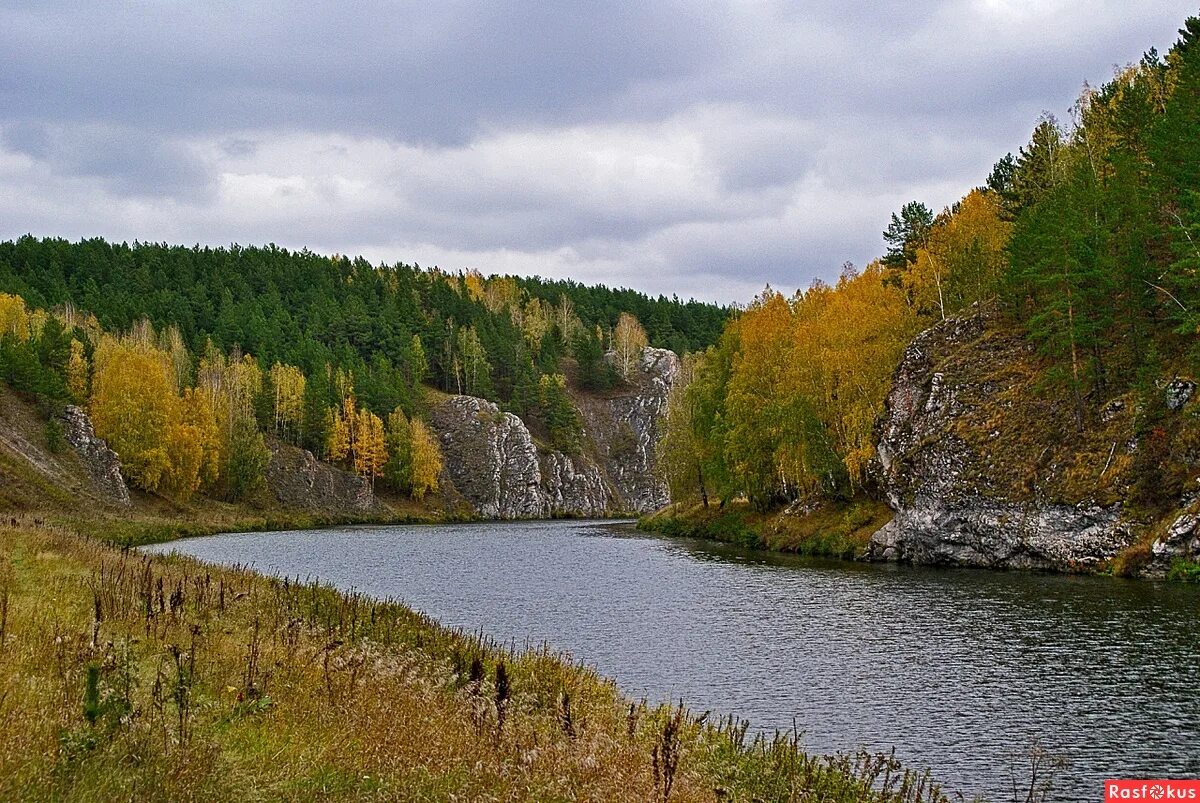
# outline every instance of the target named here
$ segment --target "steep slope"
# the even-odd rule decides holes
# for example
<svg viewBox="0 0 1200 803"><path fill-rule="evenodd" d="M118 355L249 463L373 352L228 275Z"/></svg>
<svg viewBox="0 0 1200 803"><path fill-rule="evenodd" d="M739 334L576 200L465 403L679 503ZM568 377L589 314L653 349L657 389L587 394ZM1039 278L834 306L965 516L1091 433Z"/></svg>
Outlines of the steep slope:
<svg viewBox="0 0 1200 803"><path fill-rule="evenodd" d="M586 446L579 454L568 454L540 445L520 417L500 410L494 403L470 396L450 396L433 405L430 424L438 434L446 461L442 481L445 493L461 496L481 517L509 519L564 515L589 516L650 512L668 503L667 489L656 473L655 452L668 393L678 371L678 357L669 350L646 348L634 376L618 390L602 395L574 391L573 399L583 418Z"/></svg>
<svg viewBox="0 0 1200 803"><path fill-rule="evenodd" d="M1066 570L1096 569L1120 557L1128 560L1127 570L1161 574L1172 557L1194 557L1195 521L1179 514L1193 504L1199 452L1194 448L1200 423L1191 380L1165 379L1149 403L1140 403L1134 394L1091 401L1085 427L1079 432L1063 395L1044 385L1042 366L1020 333L991 307L978 307L923 332L907 347L876 431L880 485L896 517L873 536L868 552L870 558L924 563ZM1149 545L1159 536L1163 537L1156 554Z"/></svg>
<svg viewBox="0 0 1200 803"><path fill-rule="evenodd" d="M118 458L101 439L95 438L87 417L77 408L68 408L65 417L47 418L34 404L0 385L0 511L44 511L51 508L72 510L92 508L116 510L129 507L130 499L122 478Z"/></svg>

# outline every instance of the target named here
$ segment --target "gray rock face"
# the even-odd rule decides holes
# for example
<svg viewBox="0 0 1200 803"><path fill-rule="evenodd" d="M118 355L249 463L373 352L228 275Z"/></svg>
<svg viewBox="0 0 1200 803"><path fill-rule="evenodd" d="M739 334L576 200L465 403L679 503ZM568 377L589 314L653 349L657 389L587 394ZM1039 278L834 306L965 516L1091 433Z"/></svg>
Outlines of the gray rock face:
<svg viewBox="0 0 1200 803"><path fill-rule="evenodd" d="M466 396L452 396L431 411L430 424L439 437L445 461L442 481L465 499L481 517L502 519L531 518L559 515L595 516L656 510L669 502L667 487L656 473L656 449L670 389L678 374L679 358L669 350L646 348L628 385L605 396L577 395L574 399L581 413L591 457L539 448L522 419L485 400Z"/></svg>
<svg viewBox="0 0 1200 803"><path fill-rule="evenodd" d="M266 483L279 502L285 506L327 515L358 516L384 512L367 480L318 460L309 451L283 444L276 443L271 446L271 457L265 473Z"/></svg>
<svg viewBox="0 0 1200 803"><path fill-rule="evenodd" d="M1174 560L1181 559L1192 561L1200 561L1200 513L1186 512L1178 516L1163 536L1154 541L1151 548L1153 565L1150 574L1164 574Z"/></svg>
<svg viewBox="0 0 1200 803"><path fill-rule="evenodd" d="M1109 559L1133 540L1128 526L1121 521L1120 506L1064 505L1041 500L1035 488L1030 501L1015 501L989 491L987 478L989 461L955 433L954 423L964 413L960 380L937 369L945 354L982 336L986 319L981 313L942 322L918 336L906 350L876 430L880 484L896 517L870 539L868 558L938 564L1071 570ZM972 399L987 395L972 388Z"/></svg>
<svg viewBox="0 0 1200 803"><path fill-rule="evenodd" d="M580 405L587 431L595 443L617 496L615 510L639 513L653 512L669 503L669 492L666 484L656 471L656 447L662 434L661 424L665 416L669 393L679 374L679 357L669 349L645 348L627 390L604 399L583 401Z"/></svg>
<svg viewBox="0 0 1200 803"><path fill-rule="evenodd" d="M122 474L119 456L108 445L106 441L96 436L90 419L81 408L73 405L66 407L62 417L65 439L79 456L87 471L95 490L100 497L114 505L125 507L130 505L129 491Z"/></svg>
<svg viewBox="0 0 1200 803"><path fill-rule="evenodd" d="M1167 408L1173 412L1180 410L1190 401L1196 391L1196 383L1186 379L1176 378L1167 383L1165 389L1165 400Z"/></svg>
<svg viewBox="0 0 1200 803"><path fill-rule="evenodd" d="M547 514L547 504L541 489L541 474L536 446L526 426L517 415L501 412L495 404L475 397L453 396L435 408L431 414L431 425L438 434L444 458L443 483L448 479L456 491L469 501L482 517L505 519L540 517Z"/></svg>
<svg viewBox="0 0 1200 803"><path fill-rule="evenodd" d="M589 460L572 457L556 450L543 455L541 460L542 488L549 513L554 515L603 516L614 511L614 497L600 469Z"/></svg>

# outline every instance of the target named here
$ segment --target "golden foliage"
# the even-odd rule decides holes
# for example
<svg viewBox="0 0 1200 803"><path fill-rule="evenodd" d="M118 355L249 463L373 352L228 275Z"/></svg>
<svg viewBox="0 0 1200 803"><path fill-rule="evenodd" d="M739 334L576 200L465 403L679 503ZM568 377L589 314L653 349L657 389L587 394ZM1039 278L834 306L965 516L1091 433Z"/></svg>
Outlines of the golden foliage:
<svg viewBox="0 0 1200 803"><path fill-rule="evenodd" d="M354 429L356 436L354 455L354 469L357 474L370 479L372 483L381 474L387 461L388 455L383 422L377 415L364 408L358 411L356 423Z"/></svg>
<svg viewBox="0 0 1200 803"><path fill-rule="evenodd" d="M437 440L422 420L414 418L409 425L411 437L410 468L410 481L412 498L420 501L428 491L436 492L443 463L443 457Z"/></svg>
<svg viewBox="0 0 1200 803"><path fill-rule="evenodd" d="M767 287L726 330L718 347L693 364L685 364L683 393L674 393L669 405L665 441L660 450L674 498L705 497L707 482L716 482L723 497L744 493L759 507L815 492L851 495L862 485L873 454L872 431L903 349L922 323L897 285L885 281L882 266L873 263L860 275L847 267L835 287L820 283L789 299Z"/></svg>
<svg viewBox="0 0 1200 803"><path fill-rule="evenodd" d="M916 261L910 267L905 277L905 286L919 310L935 314L944 319L973 301L991 298L996 294L1007 263L1005 251L1013 225L1003 219L1001 207L992 194L973 189L960 203L954 212L946 211L930 233L926 245L918 249Z"/></svg>
<svg viewBox="0 0 1200 803"><path fill-rule="evenodd" d="M83 344L72 338L66 369L68 389L75 400L82 403L87 401L90 382L90 369Z"/></svg>
<svg viewBox="0 0 1200 803"><path fill-rule="evenodd" d="M172 449L179 434L175 429L180 423L180 400L176 393L169 355L137 336L121 338L104 336L96 348L91 415L96 434L107 440L120 456L126 473L142 488L153 491L158 489L168 471L173 471L172 483L178 486L180 467L172 467ZM190 460L190 455L180 456L181 463Z"/></svg>
<svg viewBox="0 0 1200 803"><path fill-rule="evenodd" d="M19 342L28 341L30 334L29 314L24 301L21 296L0 293L0 336L11 335Z"/></svg>
<svg viewBox="0 0 1200 803"><path fill-rule="evenodd" d="M621 313L613 333L613 347L617 356L618 368L623 378L628 379L641 356L642 352L649 344L646 332L636 317L628 313Z"/></svg>
<svg viewBox="0 0 1200 803"><path fill-rule="evenodd" d="M271 368L269 373L273 394L273 413L274 427L277 434L286 439L294 440L298 436L303 419L304 401L306 386L306 379L302 371L294 366L276 362Z"/></svg>

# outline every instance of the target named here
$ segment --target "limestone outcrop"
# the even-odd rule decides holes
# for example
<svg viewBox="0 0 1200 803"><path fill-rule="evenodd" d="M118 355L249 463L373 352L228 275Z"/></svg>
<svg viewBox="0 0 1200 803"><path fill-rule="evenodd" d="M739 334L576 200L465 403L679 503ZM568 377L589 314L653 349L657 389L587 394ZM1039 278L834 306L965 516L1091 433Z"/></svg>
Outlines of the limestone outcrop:
<svg viewBox="0 0 1200 803"><path fill-rule="evenodd" d="M312 452L285 444L275 443L270 446L271 455L265 474L267 487L283 506L325 515L353 517L383 513L384 509L376 498L368 481L315 458Z"/></svg>
<svg viewBox="0 0 1200 803"><path fill-rule="evenodd" d="M106 441L96 436L90 418L81 408L71 405L66 407L62 415L63 437L76 453L86 470L96 495L108 503L127 508L130 504L129 492L123 476L119 456L108 445Z"/></svg>
<svg viewBox="0 0 1200 803"><path fill-rule="evenodd" d="M978 307L966 315L944 321L916 337L906 349L876 429L879 484L896 517L874 535L868 548L868 558L916 563L1067 570L1088 568L1115 556L1134 541L1132 526L1123 518L1121 502L1088 497L1074 503L1064 502L1047 478L1055 471L1069 473L1054 464L1054 443L1043 444L1038 419L1062 414L1048 407L1005 417L1020 392L1020 369L991 371L988 366L1013 366L1025 358L1027 348L1019 337L993 336L988 313ZM1026 427L1034 434L1023 440L1019 427ZM1093 474L1101 474L1102 456L1096 462Z"/></svg>
<svg viewBox="0 0 1200 803"><path fill-rule="evenodd" d="M444 457L443 485L464 499L480 517L506 519L560 516L598 516L652 511L668 503L667 489L655 472L655 452L668 394L678 372L678 357L669 350L646 348L629 382L605 395L575 393L573 399L583 418L585 445L578 454L568 454L539 444L522 419L481 398L458 395L447 398L431 409L430 424L438 436Z"/></svg>

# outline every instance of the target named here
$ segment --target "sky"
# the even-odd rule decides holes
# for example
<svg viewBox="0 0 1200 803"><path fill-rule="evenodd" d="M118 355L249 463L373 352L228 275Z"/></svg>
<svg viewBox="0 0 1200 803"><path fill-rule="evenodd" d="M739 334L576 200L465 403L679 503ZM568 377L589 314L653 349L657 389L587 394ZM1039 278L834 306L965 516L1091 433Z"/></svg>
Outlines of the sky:
<svg viewBox="0 0 1200 803"><path fill-rule="evenodd" d="M1152 46L1164 53L1195 6L1173 0L964 0L960 2L773 2L769 0L627 3L581 0L554 2L206 2L0 1L0 239L32 235L195 244L266 244L458 270L542 275L725 303L747 301L767 284L786 292L836 278L846 260L862 266L883 252L881 232L899 205L915 198L938 210L984 182L995 160L1023 145L1043 110L1066 118L1085 81L1097 86Z"/></svg>

